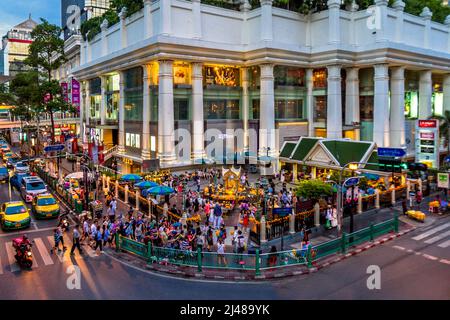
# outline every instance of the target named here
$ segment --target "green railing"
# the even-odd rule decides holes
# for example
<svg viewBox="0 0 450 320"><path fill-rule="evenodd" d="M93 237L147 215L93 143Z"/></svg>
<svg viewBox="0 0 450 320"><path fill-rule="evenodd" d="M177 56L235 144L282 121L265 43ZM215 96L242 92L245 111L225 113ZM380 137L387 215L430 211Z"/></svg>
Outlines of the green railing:
<svg viewBox="0 0 450 320"><path fill-rule="evenodd" d="M184 266L196 267L200 273L203 268L252 271L258 276L261 270L274 269L297 265L302 265L307 267L311 267L313 262L336 253L345 253L349 247L355 246L367 241L373 241L375 238L392 231L398 232L398 216L395 214L395 218L357 231L350 234L343 233L341 238L330 241L314 246L310 246L300 249L295 249L286 251L260 254L258 249L255 254L244 254L226 253L221 255L214 252L195 251L156 247L152 247L150 243L146 245L121 236L116 237L116 249L126 251L135 254L151 263L163 263Z"/></svg>

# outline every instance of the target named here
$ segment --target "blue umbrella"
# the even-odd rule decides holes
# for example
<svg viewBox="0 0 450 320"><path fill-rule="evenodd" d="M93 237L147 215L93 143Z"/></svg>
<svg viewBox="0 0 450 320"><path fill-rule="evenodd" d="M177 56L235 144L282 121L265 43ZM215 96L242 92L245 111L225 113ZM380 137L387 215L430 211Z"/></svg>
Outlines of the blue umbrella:
<svg viewBox="0 0 450 320"><path fill-rule="evenodd" d="M126 174L124 175L123 175L120 179L124 181L129 181L133 182L134 181L138 181L142 180L142 177L136 174Z"/></svg>
<svg viewBox="0 0 450 320"><path fill-rule="evenodd" d="M146 192L147 194L158 195L166 195L170 194L175 193L175 190L169 187L165 186L158 186L147 189Z"/></svg>
<svg viewBox="0 0 450 320"><path fill-rule="evenodd" d="M154 187L159 186L156 182L150 181L144 181L140 182L136 184L135 183L135 187L141 188L142 189L146 189Z"/></svg>

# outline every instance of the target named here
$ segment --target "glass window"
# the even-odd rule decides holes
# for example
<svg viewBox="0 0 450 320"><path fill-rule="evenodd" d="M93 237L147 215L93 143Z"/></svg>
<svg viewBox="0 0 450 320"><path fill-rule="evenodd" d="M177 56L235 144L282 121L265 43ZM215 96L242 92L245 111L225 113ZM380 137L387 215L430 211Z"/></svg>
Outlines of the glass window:
<svg viewBox="0 0 450 320"><path fill-rule="evenodd" d="M443 114L443 93L441 92L434 92L432 96L433 115L438 116L442 116Z"/></svg>
<svg viewBox="0 0 450 320"><path fill-rule="evenodd" d="M252 119L257 120L260 118L260 99L253 99L252 102Z"/></svg>
<svg viewBox="0 0 450 320"><path fill-rule="evenodd" d="M374 97L372 96L360 96L360 120L363 121L369 121L373 120Z"/></svg>
<svg viewBox="0 0 450 320"><path fill-rule="evenodd" d="M327 96L315 96L314 99L314 121L317 122L322 122L326 121L327 111Z"/></svg>
<svg viewBox="0 0 450 320"><path fill-rule="evenodd" d="M120 89L120 75L116 74L118 75L114 75L107 78L107 91L111 92L114 91L119 91Z"/></svg>
<svg viewBox="0 0 450 320"><path fill-rule="evenodd" d="M191 79L190 75L191 73L190 68L190 64L181 62L175 62L173 66L173 72L174 76L173 81L175 85L188 85L191 83Z"/></svg>
<svg viewBox="0 0 450 320"><path fill-rule="evenodd" d="M125 93L125 104L124 109L125 113L124 118L127 122L127 120L132 120L136 121L138 120L142 120L143 102L143 95L142 90L126 90Z"/></svg>
<svg viewBox="0 0 450 320"><path fill-rule="evenodd" d="M260 68L257 66L252 67L248 68L249 86L250 88L254 89L258 89L260 86Z"/></svg>
<svg viewBox="0 0 450 320"><path fill-rule="evenodd" d="M53 205L57 204L56 200L53 198L39 198L37 201L37 205L40 206Z"/></svg>
<svg viewBox="0 0 450 320"><path fill-rule="evenodd" d="M284 86L296 86L301 87L305 86L305 72L302 68L282 66L275 66L274 71L274 77L275 85Z"/></svg>
<svg viewBox="0 0 450 320"><path fill-rule="evenodd" d="M125 71L125 87L126 89L139 88L137 87L142 88L143 84L143 69L141 67L137 67Z"/></svg>
<svg viewBox="0 0 450 320"><path fill-rule="evenodd" d="M140 148L140 135L138 134L130 133L126 133L126 146L136 148Z"/></svg>
<svg viewBox="0 0 450 320"><path fill-rule="evenodd" d="M131 135L130 133L126 133L126 146L131 146Z"/></svg>
<svg viewBox="0 0 450 320"><path fill-rule="evenodd" d="M278 119L302 119L303 117L303 100L299 99L293 100L286 100L282 99L284 100L275 100L275 118Z"/></svg>
<svg viewBox="0 0 450 320"><path fill-rule="evenodd" d="M203 79L204 81L204 85L211 86L219 86L236 87L240 85L240 76L238 68L223 66L205 66L203 69L204 75Z"/></svg>
<svg viewBox="0 0 450 320"><path fill-rule="evenodd" d="M118 118L118 111L119 97L119 93L115 93L111 94L107 94L107 102L106 119L115 120L119 119Z"/></svg>
<svg viewBox="0 0 450 320"><path fill-rule="evenodd" d="M316 88L326 88L327 86L327 74L326 69L320 69L318 70L314 70L313 73L313 87Z"/></svg>
<svg viewBox="0 0 450 320"><path fill-rule="evenodd" d="M187 99L175 99L174 102L174 119L177 120L189 120L189 100Z"/></svg>
<svg viewBox="0 0 450 320"><path fill-rule="evenodd" d="M89 81L89 90L91 95L94 95L101 94L101 80L100 78L96 78Z"/></svg>
<svg viewBox="0 0 450 320"><path fill-rule="evenodd" d="M210 120L215 119L239 119L239 100L205 100L204 107L205 117Z"/></svg>
<svg viewBox="0 0 450 320"><path fill-rule="evenodd" d="M101 97L101 96L102 95L94 95L90 97L91 101L90 109L91 111L90 117L93 118L100 118Z"/></svg>
<svg viewBox="0 0 450 320"><path fill-rule="evenodd" d="M418 116L418 92L414 91L408 91L410 92L405 92L405 117L408 118L417 118Z"/></svg>

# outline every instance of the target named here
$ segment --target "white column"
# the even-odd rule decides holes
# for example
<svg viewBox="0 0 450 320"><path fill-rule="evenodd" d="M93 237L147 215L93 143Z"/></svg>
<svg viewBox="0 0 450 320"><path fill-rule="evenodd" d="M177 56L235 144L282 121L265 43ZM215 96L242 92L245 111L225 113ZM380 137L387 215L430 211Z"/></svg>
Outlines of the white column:
<svg viewBox="0 0 450 320"><path fill-rule="evenodd" d="M327 138L342 138L342 110L341 87L341 65L333 65L331 66L327 66L328 73L327 82Z"/></svg>
<svg viewBox="0 0 450 320"><path fill-rule="evenodd" d="M143 70L143 110L142 119L143 123L142 132L142 140L141 138L142 144L142 159L146 160L151 159L150 144L150 113L151 109L150 100L150 87L151 69L151 65L147 64L142 66Z"/></svg>
<svg viewBox="0 0 450 320"><path fill-rule="evenodd" d="M192 63L192 131L193 135L192 148L192 159L200 159L205 156L204 141L204 121L203 98L203 78L202 69L203 67L202 63Z"/></svg>
<svg viewBox="0 0 450 320"><path fill-rule="evenodd" d="M346 95L345 123L348 125L352 125L353 122L358 123L360 122L360 117L359 94L359 68L346 68ZM355 140L359 140L359 129L355 129Z"/></svg>
<svg viewBox="0 0 450 320"><path fill-rule="evenodd" d="M389 85L388 64L378 64L374 66L374 106L373 135L373 140L377 145L379 147L389 147Z"/></svg>
<svg viewBox="0 0 450 320"><path fill-rule="evenodd" d="M119 108L118 112L119 126L119 138L118 153L123 154L125 153L125 124L124 120L125 114L125 107L124 109L125 103L125 72L120 70L119 74L120 78L119 83Z"/></svg>
<svg viewBox="0 0 450 320"><path fill-rule="evenodd" d="M120 22L121 46L122 49L127 47L127 35L126 20L127 8L125 7L124 6L119 14Z"/></svg>
<svg viewBox="0 0 450 320"><path fill-rule="evenodd" d="M404 13L405 3L401 0L396 0L393 4L392 6L395 10L396 14L395 29L395 42L403 42L403 32L404 16L403 11Z"/></svg>
<svg viewBox="0 0 450 320"><path fill-rule="evenodd" d="M308 121L308 136L313 137L315 136L314 119L314 113L313 92L313 69L307 69L306 72L306 105Z"/></svg>
<svg viewBox="0 0 450 320"><path fill-rule="evenodd" d="M106 123L106 119L107 99L106 93L107 89L107 76L102 76L100 77L101 81L101 98L100 113L101 125L105 125Z"/></svg>
<svg viewBox="0 0 450 320"><path fill-rule="evenodd" d="M446 74L444 75L443 84L443 99L444 111L450 111L450 74Z"/></svg>
<svg viewBox="0 0 450 320"><path fill-rule="evenodd" d="M82 38L80 46L80 65L84 65L86 62L86 45L87 39L86 41Z"/></svg>
<svg viewBox="0 0 450 320"><path fill-rule="evenodd" d="M272 41L273 39L273 25L272 10L273 0L260 0L261 6L261 40L264 41Z"/></svg>
<svg viewBox="0 0 450 320"><path fill-rule="evenodd" d="M92 52L90 42L87 38L86 43L86 63L87 63L91 62L92 58ZM88 34L85 36L88 37L89 31Z"/></svg>
<svg viewBox="0 0 450 320"><path fill-rule="evenodd" d="M115 197L117 201L119 194L119 192L118 194L119 186L119 182L117 179L115 182Z"/></svg>
<svg viewBox="0 0 450 320"><path fill-rule="evenodd" d="M196 39L201 39L202 37L202 29L201 8L201 0L192 0L192 5L193 25L194 23L193 30L193 38Z"/></svg>
<svg viewBox="0 0 450 320"><path fill-rule="evenodd" d="M429 49L430 47L429 42L430 42L431 22L432 13L429 9L428 7L424 7L420 15L423 19L425 22L424 41L424 49Z"/></svg>
<svg viewBox="0 0 450 320"><path fill-rule="evenodd" d="M259 154L263 156L267 154L267 148L270 148L269 152L269 156L276 154L275 145L275 122L274 99L274 78L273 74L274 64L264 64L260 66L261 73L260 82L260 121L259 144Z"/></svg>
<svg viewBox="0 0 450 320"><path fill-rule="evenodd" d="M153 32L153 24L151 12L151 8L152 0L144 0L144 38L146 39L151 37Z"/></svg>
<svg viewBox="0 0 450 320"><path fill-rule="evenodd" d="M124 198L124 202L127 203L128 203L129 189L128 183L126 186L125 184L125 188L124 195L125 193Z"/></svg>
<svg viewBox="0 0 450 320"><path fill-rule="evenodd" d="M86 123L85 129L87 129L89 125L90 121L91 108L90 93L90 83L89 81L90 80L86 81L85 92L86 92L85 99L85 125ZM86 142L90 141L89 140L87 135L86 138Z"/></svg>
<svg viewBox="0 0 450 320"><path fill-rule="evenodd" d="M101 27L101 36L102 52L101 56L106 56L108 52L108 44L107 37L108 21L105 19L104 19L100 27Z"/></svg>
<svg viewBox="0 0 450 320"><path fill-rule="evenodd" d="M374 1L376 8L375 15L378 15L379 17L375 16L376 24L375 22L376 29L375 27L376 35L376 42L383 42L388 40L386 26L387 28L387 12L388 0L374 0Z"/></svg>
<svg viewBox="0 0 450 320"><path fill-rule="evenodd" d="M242 102L243 100L242 107L243 126L244 136L244 151L248 151L249 149L249 72L248 68L241 68L241 75L243 92L242 95Z"/></svg>
<svg viewBox="0 0 450 320"><path fill-rule="evenodd" d="M327 2L329 18L328 19L328 43L331 44L336 44L340 43L340 11L341 1L339 0L328 0Z"/></svg>
<svg viewBox="0 0 450 320"><path fill-rule="evenodd" d="M170 0L159 1L160 5L161 14L160 19L160 33L163 35L167 36L171 34L171 0Z"/></svg>
<svg viewBox="0 0 450 320"><path fill-rule="evenodd" d="M390 141L391 147L399 148L405 145L405 126L404 103L404 91L405 84L404 71L404 67L393 67L391 70L391 99L390 122Z"/></svg>
<svg viewBox="0 0 450 320"><path fill-rule="evenodd" d="M174 142L175 141L174 134L174 110L173 87L173 61L168 60L164 60L159 62L159 88L158 111L158 133L159 137L158 142L158 149L159 157L162 163L176 160Z"/></svg>
<svg viewBox="0 0 450 320"><path fill-rule="evenodd" d="M260 221L260 243L267 243L266 236L266 220L264 215L262 215Z"/></svg>
<svg viewBox="0 0 450 320"><path fill-rule="evenodd" d="M425 119L429 118L432 114L431 102L432 96L432 74L431 70L425 70L420 72L419 91L419 119Z"/></svg>

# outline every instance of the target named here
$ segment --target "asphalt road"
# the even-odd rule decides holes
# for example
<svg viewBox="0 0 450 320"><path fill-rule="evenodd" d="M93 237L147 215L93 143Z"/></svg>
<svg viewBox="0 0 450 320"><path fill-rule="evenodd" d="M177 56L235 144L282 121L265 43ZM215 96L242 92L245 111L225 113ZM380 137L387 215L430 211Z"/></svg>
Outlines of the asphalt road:
<svg viewBox="0 0 450 320"><path fill-rule="evenodd" d="M68 253L57 255L50 255L49 250L52 245L52 229L56 224L56 220L36 221L29 230L18 232L0 232L0 299L141 299L208 300L223 299L227 300L264 299L427 299L450 299L450 216L432 216L424 225L417 223L418 229L404 236L322 269L317 273L276 281L252 283L215 282L181 279L158 275L142 270L111 258L106 254L96 253L91 249L85 247L86 252L82 257L77 253L73 258ZM35 264L32 270L20 270L11 255L11 240L24 232L36 241L33 249ZM381 288L372 290L367 289L367 268L374 265L379 266L381 273ZM0 187L0 202L9 201L8 185L3 183ZM79 277L74 276L74 266L79 267ZM65 236L66 245L70 248L71 242L68 236ZM18 192L13 192L12 199L20 199ZM73 284L79 283L73 279L79 279L80 288Z"/></svg>

